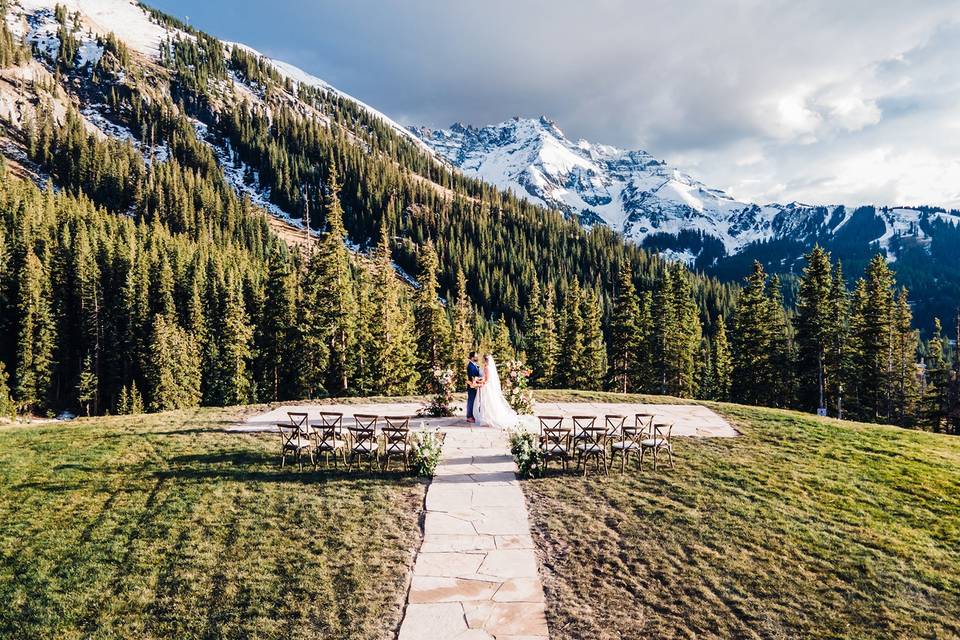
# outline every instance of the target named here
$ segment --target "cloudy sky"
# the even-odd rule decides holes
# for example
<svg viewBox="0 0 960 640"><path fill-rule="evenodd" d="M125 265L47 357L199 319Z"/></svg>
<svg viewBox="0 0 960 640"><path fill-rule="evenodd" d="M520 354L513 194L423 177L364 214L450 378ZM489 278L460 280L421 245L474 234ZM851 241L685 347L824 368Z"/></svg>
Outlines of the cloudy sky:
<svg viewBox="0 0 960 640"><path fill-rule="evenodd" d="M486 0L482 2L355 0L205 0L149 0L154 5L220 37L245 42L268 55L291 62L380 109L401 123L444 127L457 120L476 125L496 123L514 116L551 116L569 137L645 150L742 199L763 202L796 200L814 203L931 204L960 207L960 3L954 1L831 0L651 1L629 0Z"/></svg>

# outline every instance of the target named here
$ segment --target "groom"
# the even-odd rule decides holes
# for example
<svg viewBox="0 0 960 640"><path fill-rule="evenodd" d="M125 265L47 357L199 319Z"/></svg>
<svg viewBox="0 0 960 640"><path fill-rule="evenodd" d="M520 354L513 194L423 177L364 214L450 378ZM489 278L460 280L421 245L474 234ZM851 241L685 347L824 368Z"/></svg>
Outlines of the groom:
<svg viewBox="0 0 960 640"><path fill-rule="evenodd" d="M477 363L479 358L476 351L469 352L469 358L467 366L467 383L468 389L467 393L466 422L473 423L476 421L474 415L474 408L479 388L482 387L483 381L480 369Z"/></svg>

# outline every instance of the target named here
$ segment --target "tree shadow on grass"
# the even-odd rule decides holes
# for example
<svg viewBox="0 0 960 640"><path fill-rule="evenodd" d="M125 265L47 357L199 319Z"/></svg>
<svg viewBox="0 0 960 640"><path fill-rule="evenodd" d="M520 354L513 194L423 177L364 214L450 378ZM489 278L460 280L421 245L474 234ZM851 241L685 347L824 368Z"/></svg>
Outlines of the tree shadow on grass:
<svg viewBox="0 0 960 640"><path fill-rule="evenodd" d="M168 468L156 470L151 474L157 478L170 478L196 480L217 479L246 482L247 481L301 484L339 480L374 480L391 484L415 482L417 478L413 474L395 469L380 471L377 467L370 471L365 463L361 468L356 465L349 471L342 463L337 467L325 465L321 458L316 469L306 460L301 471L296 461L288 461L281 469L278 456L254 451L233 452L218 452L178 456L168 459Z"/></svg>

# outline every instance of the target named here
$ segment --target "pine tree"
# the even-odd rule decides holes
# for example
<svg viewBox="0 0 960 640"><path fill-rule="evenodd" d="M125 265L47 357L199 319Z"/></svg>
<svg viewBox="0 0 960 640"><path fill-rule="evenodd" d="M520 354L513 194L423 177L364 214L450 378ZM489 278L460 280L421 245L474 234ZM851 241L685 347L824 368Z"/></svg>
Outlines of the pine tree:
<svg viewBox="0 0 960 640"><path fill-rule="evenodd" d="M298 373L297 356L302 350L298 338L296 285L286 257L280 250L276 250L270 259L261 321L258 325L260 385L261 399L273 401L300 398L301 388Z"/></svg>
<svg viewBox="0 0 960 640"><path fill-rule="evenodd" d="M125 383L121 388L116 400L114 411L116 415L127 415L131 413L130 408L130 398L129 389Z"/></svg>
<svg viewBox="0 0 960 640"><path fill-rule="evenodd" d="M772 358L774 346L772 333L768 323L770 318L767 278L761 263L755 261L752 274L747 277L745 286L740 294L737 306L733 337L732 399L746 404L770 405L777 401L769 385L775 376Z"/></svg>
<svg viewBox="0 0 960 640"><path fill-rule="evenodd" d="M599 295L594 291L586 292L583 300L581 314L583 321L583 347L582 366L580 383L577 388L587 390L602 390L607 372L607 356L602 324L602 309Z"/></svg>
<svg viewBox="0 0 960 640"><path fill-rule="evenodd" d="M514 359L514 349L511 343L509 329L502 318L491 323L491 342L489 347L490 353L501 366L505 363Z"/></svg>
<svg viewBox="0 0 960 640"><path fill-rule="evenodd" d="M252 355L251 344L253 333L240 289L237 283L228 283L223 317L220 326L220 374L218 378L222 386L220 393L220 402L225 405L244 404L250 402L252 395L252 388L249 368Z"/></svg>
<svg viewBox="0 0 960 640"><path fill-rule="evenodd" d="M893 290L893 275L882 255L877 255L870 261L864 278L859 281L854 296L851 321L852 364L851 371L852 383L857 387L854 410L861 420L874 421L890 418L893 401L893 377L892 346L894 309Z"/></svg>
<svg viewBox="0 0 960 640"><path fill-rule="evenodd" d="M643 291L639 297L639 313L636 324L638 337L640 341L639 350L637 354L638 369L636 381L636 391L644 393L656 393L661 383L657 368L658 337L655 328L653 312L653 294L649 291Z"/></svg>
<svg viewBox="0 0 960 640"><path fill-rule="evenodd" d="M903 287L896 298L893 314L893 337L891 347L892 351L894 391L894 404L892 416L896 423L905 426L911 426L916 416L919 397L919 387L916 362L916 353L919 336L917 331L912 328L912 314L909 307L907 290Z"/></svg>
<svg viewBox="0 0 960 640"><path fill-rule="evenodd" d="M563 311L563 325L562 344L559 356L557 377L559 382L566 388L575 389L580 388L585 383L584 376L584 359L583 328L584 320L582 316L583 304L583 295L579 283L575 282L567 294Z"/></svg>
<svg viewBox="0 0 960 640"><path fill-rule="evenodd" d="M727 402L730 398L733 362L727 337L724 317L721 315L717 317L716 331L711 342L710 358L712 366L712 381L713 385L711 399Z"/></svg>
<svg viewBox="0 0 960 640"><path fill-rule="evenodd" d="M849 320L850 308L850 298L843 275L842 265L838 261L833 271L832 285L828 302L829 314L827 321L826 347L824 353L824 369L826 374L824 382L826 406L830 414L839 417L842 413L844 381L848 377L850 368Z"/></svg>
<svg viewBox="0 0 960 640"><path fill-rule="evenodd" d="M943 423L947 408L947 397L949 372L945 356L945 346L942 334L942 326L939 318L934 318L934 327L931 337L927 342L926 349L922 420L924 425L935 432L940 432L943 428Z"/></svg>
<svg viewBox="0 0 960 640"><path fill-rule="evenodd" d="M638 390L638 381L641 375L639 358L643 348L643 337L638 326L640 315L640 304L629 269L621 268L617 294L611 319L610 366L609 379L611 388L622 393Z"/></svg>
<svg viewBox="0 0 960 640"><path fill-rule="evenodd" d="M456 291L450 315L452 328L451 345L451 353L453 354L457 388L466 388L466 367L463 363L474 346L472 314L467 288L467 282L462 268L458 267L456 275Z"/></svg>
<svg viewBox="0 0 960 640"><path fill-rule="evenodd" d="M947 384L947 403L945 421L945 431L960 436L960 312L956 317L956 323L954 336L955 346Z"/></svg>
<svg viewBox="0 0 960 640"><path fill-rule="evenodd" d="M416 293L415 310L414 314L421 387L426 393L437 392L434 371L453 365L449 360L451 335L451 328L445 311L438 298L439 283L437 277L439 269L439 261L431 241L422 248L419 258L419 288Z"/></svg>
<svg viewBox="0 0 960 640"><path fill-rule="evenodd" d="M795 377L793 369L794 358L793 345L789 331L789 324L784 309L780 276L774 275L771 279L769 288L768 315L767 323L771 337L770 345L771 377L769 383L772 394L769 399L769 406L784 407L792 405L795 389Z"/></svg>
<svg viewBox="0 0 960 640"><path fill-rule="evenodd" d="M668 374L668 393L681 397L693 397L697 394L696 381L696 357L702 338L702 327L699 316L699 311L693 297L686 269L677 262L673 267L671 295L675 326L670 331L670 339L666 343L666 358Z"/></svg>
<svg viewBox="0 0 960 640"><path fill-rule="evenodd" d="M144 413L144 403L143 398L138 388L135 380L131 382L128 396L127 413L135 415Z"/></svg>
<svg viewBox="0 0 960 640"><path fill-rule="evenodd" d="M373 343L370 355L371 361L372 385L375 393L382 395L402 395L415 393L418 388L419 376L417 369L416 344L411 316L402 298L402 292L393 265L386 225L382 224L381 236L374 260L374 285L372 293L373 309L370 332Z"/></svg>
<svg viewBox="0 0 960 640"><path fill-rule="evenodd" d="M827 351L834 321L831 306L834 284L829 254L817 244L805 257L807 264L799 281L796 304L797 313L794 319L797 352L796 363L796 378L798 382L798 405L805 410L812 411L818 407L826 405L827 398L826 389L836 372L825 369L828 361Z"/></svg>
<svg viewBox="0 0 960 640"><path fill-rule="evenodd" d="M329 393L336 395L342 394L349 388L350 370L350 356L354 343L356 309L350 275L349 254L345 244L347 237L343 221L343 211L340 200L340 186L335 168L330 170L325 201L327 231L311 261L312 288L310 298L309 317L315 342L323 343L326 354L326 371L322 372L323 385Z"/></svg>
<svg viewBox="0 0 960 640"><path fill-rule="evenodd" d="M19 294L17 310L20 319L16 358L17 402L22 411L40 410L46 407L54 364L53 353L56 340L54 322L50 305L50 293L47 287L42 262L32 250L28 250L20 276Z"/></svg>
<svg viewBox="0 0 960 640"><path fill-rule="evenodd" d="M97 411L98 393L98 379L94 371L93 362L91 357L88 353L84 360L82 369L77 384L77 397L81 408L86 416L91 416Z"/></svg>
<svg viewBox="0 0 960 640"><path fill-rule="evenodd" d="M147 374L150 385L150 410L161 411L194 407L198 405L201 397L200 390L201 364L197 346L191 335L176 324L171 322L162 314L156 314L152 324L151 341L147 363Z"/></svg>
<svg viewBox="0 0 960 640"><path fill-rule="evenodd" d="M541 388L549 388L556 385L555 377L558 353L558 345L554 295L551 287L544 297L538 280L534 278L525 326L526 332L526 351L527 363L531 369L530 383Z"/></svg>
<svg viewBox="0 0 960 640"><path fill-rule="evenodd" d="M354 373L352 388L361 396L373 394L375 389L375 377L374 364L376 360L380 345L375 344L375 339L373 334L375 309L371 289L369 269L361 268L357 274L356 289L358 313L356 320L356 332L355 336L357 345L351 360L351 368Z"/></svg>
<svg viewBox="0 0 960 640"><path fill-rule="evenodd" d="M10 392L9 379L5 364L1 359L0 362L0 418L13 418L16 413L16 407Z"/></svg>
<svg viewBox="0 0 960 640"><path fill-rule="evenodd" d="M673 275L671 269L665 269L658 280L652 301L652 310L653 330L650 348L651 360L651 371L657 383L651 385L653 392L666 395L671 392L673 382L676 378L675 368L676 364L672 358L671 349L680 341L678 320L674 299Z"/></svg>

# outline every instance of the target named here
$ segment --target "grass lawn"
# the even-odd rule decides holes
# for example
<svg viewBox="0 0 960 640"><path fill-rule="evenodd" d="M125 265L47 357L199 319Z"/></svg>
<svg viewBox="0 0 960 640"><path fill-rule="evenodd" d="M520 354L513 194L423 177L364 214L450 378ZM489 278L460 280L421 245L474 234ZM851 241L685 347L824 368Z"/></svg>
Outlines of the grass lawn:
<svg viewBox="0 0 960 640"><path fill-rule="evenodd" d="M675 471L612 473L609 478L559 475L524 482L535 538L543 562L551 639L676 638L960 638L960 439L882 426L843 423L792 412L710 404L742 431L739 439L677 440L678 465ZM588 395L552 392L551 400L588 399ZM604 394L597 400L623 400L624 396Z"/></svg>
<svg viewBox="0 0 960 640"><path fill-rule="evenodd" d="M2 638L390 638L399 626L410 565L420 541L419 521L426 484L394 473L385 475L317 473L278 469L279 436L225 434L220 429L237 421L241 409L202 409L146 416L106 418L30 426L0 426L0 632Z"/></svg>

